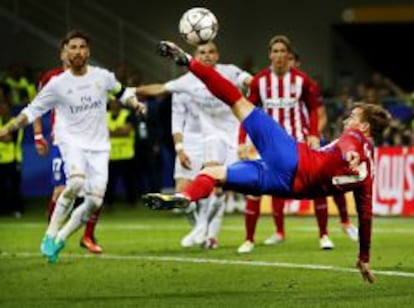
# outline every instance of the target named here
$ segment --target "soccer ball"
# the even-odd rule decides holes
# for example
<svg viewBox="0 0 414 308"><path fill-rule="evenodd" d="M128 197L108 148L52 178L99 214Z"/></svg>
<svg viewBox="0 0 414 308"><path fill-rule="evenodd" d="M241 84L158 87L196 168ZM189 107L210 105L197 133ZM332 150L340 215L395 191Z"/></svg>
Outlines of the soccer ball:
<svg viewBox="0 0 414 308"><path fill-rule="evenodd" d="M217 19L213 13L209 10L205 8L200 7L196 7L188 10L183 14L179 23L179 31L181 35L188 44L193 45L197 45L205 43L214 39L217 34L219 26Z"/></svg>

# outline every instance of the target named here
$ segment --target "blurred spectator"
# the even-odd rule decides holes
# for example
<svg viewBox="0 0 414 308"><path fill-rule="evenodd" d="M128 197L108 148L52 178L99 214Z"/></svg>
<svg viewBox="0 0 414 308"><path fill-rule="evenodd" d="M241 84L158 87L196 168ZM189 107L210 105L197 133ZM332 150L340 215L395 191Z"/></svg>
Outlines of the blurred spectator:
<svg viewBox="0 0 414 308"><path fill-rule="evenodd" d="M16 218L20 218L23 211L23 201L20 188L21 180L21 151L17 149L20 147L23 136L23 131L19 130L18 132L7 135L0 140L0 213L3 214L13 212ZM11 96L11 90L9 86L3 83L0 88L0 127L3 127L9 124L14 120L12 113L10 100Z"/></svg>
<svg viewBox="0 0 414 308"><path fill-rule="evenodd" d="M118 100L112 99L109 103L109 108L107 115L110 137L111 147L107 188L105 198L105 204L110 206L114 204L115 198L116 185L118 180L122 180L123 187L125 192L127 204L135 205L137 200L135 181L134 147L135 139L135 125L134 116L127 108L122 108L122 104Z"/></svg>
<svg viewBox="0 0 414 308"><path fill-rule="evenodd" d="M380 95L379 89L374 85L372 84L367 84L365 88L362 101L363 100L365 103L376 104L381 104Z"/></svg>
<svg viewBox="0 0 414 308"><path fill-rule="evenodd" d="M19 65L11 65L8 69L6 77L4 81L11 89L11 100L12 106L23 106L27 104L35 97L36 93L36 88L34 83L30 82L26 69Z"/></svg>
<svg viewBox="0 0 414 308"><path fill-rule="evenodd" d="M153 98L147 100L148 111L146 117L138 117L136 124L135 160L138 189L139 195L152 191L160 191L162 187L162 166L160 149L161 151L161 139L162 131L171 122L166 122L160 119L160 107L167 102Z"/></svg>
<svg viewBox="0 0 414 308"><path fill-rule="evenodd" d="M141 85L143 81L143 77L141 72L140 71L135 69L136 70L132 70L128 77L126 81L126 85L129 86L137 86Z"/></svg>
<svg viewBox="0 0 414 308"><path fill-rule="evenodd" d="M121 64L116 67L114 71L116 78L123 84L127 86L127 82L129 73L128 67L125 65Z"/></svg>

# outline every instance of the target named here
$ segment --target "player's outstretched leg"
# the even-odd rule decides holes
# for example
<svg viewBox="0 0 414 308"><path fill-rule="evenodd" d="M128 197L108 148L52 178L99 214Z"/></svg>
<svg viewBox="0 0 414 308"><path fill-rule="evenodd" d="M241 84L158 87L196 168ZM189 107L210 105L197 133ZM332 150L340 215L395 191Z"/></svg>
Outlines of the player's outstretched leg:
<svg viewBox="0 0 414 308"><path fill-rule="evenodd" d="M162 56L171 58L176 63L179 65L183 65L188 66L190 71L200 79L207 87L213 95L232 108L244 97L236 86L217 72L216 70L201 63L187 54L174 43L167 41L161 41L158 46L157 51ZM254 107L252 104L250 107L238 107L237 110L233 110L237 118L241 121L251 112ZM250 105L247 100L244 100L245 104ZM243 112L238 109L244 109Z"/></svg>
<svg viewBox="0 0 414 308"><path fill-rule="evenodd" d="M190 56L186 53L174 43L169 41L161 41L157 46L157 52L160 56L167 57L171 58L177 65L184 66L188 66L190 61L191 56Z"/></svg>
<svg viewBox="0 0 414 308"><path fill-rule="evenodd" d="M172 194L152 193L148 193L143 196L144 205L151 209L158 210L167 210L175 208L187 208L191 201L188 197L179 193L171 195Z"/></svg>
<svg viewBox="0 0 414 308"><path fill-rule="evenodd" d="M216 184L217 180L222 178L225 173L225 167L221 166L217 166L213 167L208 167L201 172L194 180L189 183L182 193L169 194L155 193L150 193L143 196L144 205L152 209L159 210L165 209L182 208L187 208L192 201L197 201L207 197L212 193Z"/></svg>

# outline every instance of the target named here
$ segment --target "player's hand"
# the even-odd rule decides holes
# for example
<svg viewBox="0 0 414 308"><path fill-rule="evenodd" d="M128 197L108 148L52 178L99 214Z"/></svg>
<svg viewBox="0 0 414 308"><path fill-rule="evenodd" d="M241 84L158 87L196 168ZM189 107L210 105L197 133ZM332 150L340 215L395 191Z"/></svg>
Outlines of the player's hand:
<svg viewBox="0 0 414 308"><path fill-rule="evenodd" d="M147 112L147 108L146 104L143 103L138 100L136 96L132 96L128 98L127 101L128 106L135 110L137 116L138 115L145 115Z"/></svg>
<svg viewBox="0 0 414 308"><path fill-rule="evenodd" d="M238 149L238 156L240 160L246 160L250 157L248 155L249 153L249 146L246 144L239 144Z"/></svg>
<svg viewBox="0 0 414 308"><path fill-rule="evenodd" d="M35 133L34 139L35 143L35 147L37 152L40 156L46 156L48 152L48 143L47 141L41 133L39 134L40 133L36 134Z"/></svg>
<svg viewBox="0 0 414 308"><path fill-rule="evenodd" d="M350 169L354 171L355 171L359 170L357 169L360 164L360 155L356 152L352 151L348 151L347 153L346 151L345 157L349 164Z"/></svg>
<svg viewBox="0 0 414 308"><path fill-rule="evenodd" d="M185 169L190 170L191 170L191 162L189 156L183 151L185 150L181 150L177 152L178 157L181 164Z"/></svg>
<svg viewBox="0 0 414 308"><path fill-rule="evenodd" d="M146 104L143 103L139 101L137 101L135 105L134 103L134 109L137 115L145 115L147 112L147 108Z"/></svg>
<svg viewBox="0 0 414 308"><path fill-rule="evenodd" d="M358 260L356 266L359 270L362 276L363 280L369 283L374 283L375 279L375 277L370 268L370 266L368 262L364 262L360 260Z"/></svg>
<svg viewBox="0 0 414 308"><path fill-rule="evenodd" d="M316 136L310 135L306 138L306 142L310 147L312 149L316 149L320 148L320 138Z"/></svg>

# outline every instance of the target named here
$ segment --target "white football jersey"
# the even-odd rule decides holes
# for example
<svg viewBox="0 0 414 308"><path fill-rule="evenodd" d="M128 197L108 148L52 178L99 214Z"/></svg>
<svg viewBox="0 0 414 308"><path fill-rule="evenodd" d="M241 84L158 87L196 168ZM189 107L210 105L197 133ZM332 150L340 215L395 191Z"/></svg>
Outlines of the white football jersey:
<svg viewBox="0 0 414 308"><path fill-rule="evenodd" d="M165 88L171 93L184 92L191 96L192 100L195 104L196 109L200 116L203 138L214 135L225 140L226 143L233 145L237 144L239 129L239 122L232 113L230 107L215 97L199 79L189 71L182 76L165 84ZM237 86L242 87L244 80L251 75L234 65L224 64L216 64L215 69L227 79Z"/></svg>
<svg viewBox="0 0 414 308"><path fill-rule="evenodd" d="M62 143L75 145L83 149L96 150L110 150L109 134L106 111L107 111L108 92L113 91L120 87L120 83L116 79L114 74L105 69L92 66L88 66L87 73L81 76L75 76L68 70L58 76L54 77L38 94L32 102L22 111L28 117L29 123L49 110L55 107L55 127L54 133L56 144Z"/></svg>
<svg viewBox="0 0 414 308"><path fill-rule="evenodd" d="M191 102L192 98L187 93L182 92L178 93L174 93L172 96L172 134L179 133L183 134L185 136L196 135L200 138L201 132L200 114L195 110L194 104Z"/></svg>

